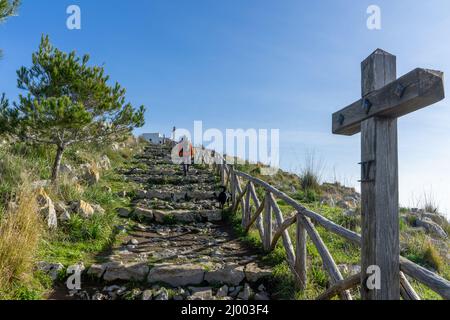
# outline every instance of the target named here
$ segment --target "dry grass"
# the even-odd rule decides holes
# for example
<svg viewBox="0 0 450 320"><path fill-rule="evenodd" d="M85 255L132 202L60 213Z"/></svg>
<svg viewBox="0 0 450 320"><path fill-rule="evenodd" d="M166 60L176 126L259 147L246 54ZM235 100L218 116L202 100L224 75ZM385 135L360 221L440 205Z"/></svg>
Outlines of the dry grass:
<svg viewBox="0 0 450 320"><path fill-rule="evenodd" d="M38 213L38 209L36 199L29 187L23 186L18 196L18 203L17 207L6 212L0 221L0 297L7 295L9 290L13 285L15 281L27 282L31 278L33 267L34 256L38 247L42 231L42 222Z"/></svg>
<svg viewBox="0 0 450 320"><path fill-rule="evenodd" d="M302 170L300 174L301 185L303 190L313 190L317 191L320 190L321 179L324 168L324 164L321 160L317 158L314 152L308 152L305 157L305 163Z"/></svg>

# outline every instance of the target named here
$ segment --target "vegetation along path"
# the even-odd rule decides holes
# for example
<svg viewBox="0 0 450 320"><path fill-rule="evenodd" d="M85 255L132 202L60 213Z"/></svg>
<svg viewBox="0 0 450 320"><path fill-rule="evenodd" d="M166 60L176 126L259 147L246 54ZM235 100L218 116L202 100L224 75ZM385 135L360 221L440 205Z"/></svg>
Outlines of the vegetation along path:
<svg viewBox="0 0 450 320"><path fill-rule="evenodd" d="M113 299L174 300L236 299L247 300L251 299L262 300L270 299L267 282L271 275L271 270L260 263L257 253L236 236L231 226L222 221L223 210L220 209L215 195L220 191L219 179L213 175L209 167L193 166L185 178L181 167L172 163L170 157L171 146L165 145L149 145L135 160L137 165L131 169L123 169L123 173L126 178L146 187L133 195L132 205L133 209L119 208L118 213L126 222L121 231L120 242L96 258L99 263L92 264L83 275L83 287L81 291L67 291L65 296L80 299Z"/></svg>

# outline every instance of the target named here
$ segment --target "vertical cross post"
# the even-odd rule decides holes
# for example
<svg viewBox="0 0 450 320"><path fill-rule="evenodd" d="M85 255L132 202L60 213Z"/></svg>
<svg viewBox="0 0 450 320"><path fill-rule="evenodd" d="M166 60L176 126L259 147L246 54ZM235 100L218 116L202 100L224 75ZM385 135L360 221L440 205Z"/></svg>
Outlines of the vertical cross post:
<svg viewBox="0 0 450 320"><path fill-rule="evenodd" d="M375 116L361 122L361 183L362 241L361 264L362 271L361 288L362 299L369 300L398 300L400 296L399 261L398 174L397 125L397 118L385 118ZM378 50L362 62L362 84L363 108L370 109L372 103L364 98L374 91L379 89L396 80L396 57L382 50ZM381 284L379 288L368 285L368 281L370 276L367 272L371 266L379 267Z"/></svg>

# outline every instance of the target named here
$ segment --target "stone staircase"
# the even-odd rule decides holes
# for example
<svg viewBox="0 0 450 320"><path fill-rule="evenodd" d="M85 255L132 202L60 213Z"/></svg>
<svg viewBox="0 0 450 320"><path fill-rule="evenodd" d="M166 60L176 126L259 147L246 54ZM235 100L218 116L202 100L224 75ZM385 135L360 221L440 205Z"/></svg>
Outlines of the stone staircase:
<svg viewBox="0 0 450 320"><path fill-rule="evenodd" d="M113 248L98 260L106 262L93 265L86 271L90 278L95 279L87 290L80 296L100 300L104 299L181 300L247 300L251 299L266 300L271 299L267 289L271 271L260 263L257 253L253 251L235 236L231 227L222 221L222 212L219 208L214 195L219 189L219 181L209 168L201 166L191 166L188 176L184 176L181 166L172 164L170 157L171 146L163 145L149 145L144 152L135 159L139 164L136 168L124 172L125 178L146 186L136 194L132 203L134 208L131 212L124 210L119 213L129 225L122 230L126 233L123 243Z"/></svg>

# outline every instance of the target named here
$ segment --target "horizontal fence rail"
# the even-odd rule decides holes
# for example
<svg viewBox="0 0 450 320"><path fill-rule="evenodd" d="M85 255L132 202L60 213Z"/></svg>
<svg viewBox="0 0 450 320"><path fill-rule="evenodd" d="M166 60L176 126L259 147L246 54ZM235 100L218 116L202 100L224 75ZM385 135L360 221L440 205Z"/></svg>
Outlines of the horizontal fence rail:
<svg viewBox="0 0 450 320"><path fill-rule="evenodd" d="M247 233L253 225L257 230L260 236L264 250L268 252L274 250L280 239L286 252L287 262L299 288L304 290L307 282L306 243L308 237L317 249L326 270L330 278L331 286L323 293L317 299L330 299L336 296L350 301L352 297L349 290L360 285L363 274L354 275L344 279L333 258L317 230L315 224L345 239L351 243L361 247L361 236L357 233L347 229L339 225L319 214L308 209L281 191L262 180L254 177L246 173L235 170L233 166L225 163L221 164L214 163L214 167L221 179L222 184L227 187L232 196L232 212L237 212L240 206L242 214L242 227ZM438 275L400 256L400 279L401 297L406 300L420 300L419 296L406 278L405 274L428 287L445 299L450 300L450 282ZM293 208L293 212L285 218L275 199L280 199ZM288 229L295 224L295 249L294 247ZM264 192L264 198L259 200L256 187L262 188Z"/></svg>

